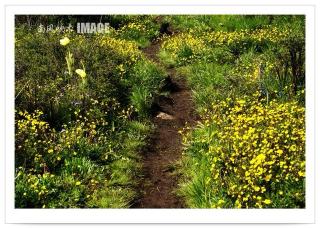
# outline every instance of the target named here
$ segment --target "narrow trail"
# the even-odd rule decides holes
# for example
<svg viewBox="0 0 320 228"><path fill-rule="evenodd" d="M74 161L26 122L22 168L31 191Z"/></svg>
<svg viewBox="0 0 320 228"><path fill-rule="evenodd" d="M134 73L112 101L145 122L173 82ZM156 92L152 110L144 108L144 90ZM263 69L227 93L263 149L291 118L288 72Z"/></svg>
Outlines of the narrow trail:
<svg viewBox="0 0 320 228"><path fill-rule="evenodd" d="M182 148L181 135L177 132L187 124L191 125L195 123L196 117L190 89L187 87L185 78L177 76L175 69L166 69L168 75L165 81L165 85L162 90L169 92L169 96L160 96L155 99L154 106L154 113L153 122L156 128L153 134L150 136L148 146L144 149L142 162L143 164L143 178L140 185L141 197L133 206L135 208L184 208L183 201L177 196L175 192L178 186L178 177L175 171L176 162L181 158L182 152ZM159 60L157 56L160 47L160 43L154 43L143 50L146 56L150 59L159 64Z"/></svg>

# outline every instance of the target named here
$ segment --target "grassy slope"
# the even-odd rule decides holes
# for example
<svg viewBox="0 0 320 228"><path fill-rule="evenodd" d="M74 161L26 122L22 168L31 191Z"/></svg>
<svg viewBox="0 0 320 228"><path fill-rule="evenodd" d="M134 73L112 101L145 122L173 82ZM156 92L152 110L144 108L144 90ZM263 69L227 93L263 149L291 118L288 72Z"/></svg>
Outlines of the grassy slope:
<svg viewBox="0 0 320 228"><path fill-rule="evenodd" d="M56 208L83 207L116 208L129 207L136 196L137 179L141 169L139 152L145 144L145 139L152 129L149 119L149 111L153 97L157 92L164 77L163 71L144 57L137 46L145 46L156 35L157 25L152 23L152 17L141 18L131 17L117 30L113 30L110 35L81 36L72 33L59 34L55 33L41 34L33 30L28 30L22 25L16 29L16 50L18 54L16 60L16 88L18 96L16 103L16 207L43 207ZM70 37L70 43L66 47L59 45L59 38ZM87 75L82 79L74 72L76 68L85 69ZM70 68L66 68L65 55L69 56ZM23 86L27 83L27 89Z"/></svg>
<svg viewBox="0 0 320 228"><path fill-rule="evenodd" d="M304 83L302 78L296 91L292 91L294 81L293 76L288 68L292 63L288 54L293 47L287 46L290 42L298 44L303 30L303 17L266 17L262 16L254 17L247 16L185 17L180 16L166 18L181 32L175 37L171 38L163 45L159 56L166 64L177 67L182 74L186 76L193 91L193 95L199 113L203 120L194 130L184 132L185 153L183 164L180 194L184 197L188 206L197 208L226 207L304 207L304 100ZM302 132L295 142L288 142L281 138L282 132L276 128L279 144L271 147L269 151L281 151L271 155L261 148L253 153L251 148L246 153L244 148L239 148L238 139L233 139L233 134L237 133L244 137L247 130L243 121L239 126L239 132L231 131L241 118L248 118L260 114L250 112L244 108L242 115L229 114L237 108L237 100L246 102L247 108L260 106L262 110L280 115L291 116L292 123L301 123L288 130L288 135L295 137L297 131ZM262 29L271 24L271 28L276 27L285 32L289 22L292 31L285 37L288 41L284 43L280 41L260 43L261 38L251 40L252 32L248 33L237 42L237 35L243 31L252 31ZM259 174L259 166L251 167L249 161L260 153L265 154L269 164L276 164L266 168L262 162L262 171L267 174ZM226 37L228 42L217 45L207 43L208 34L202 37L201 33L209 31L219 33ZM262 125L254 122L247 122L249 126L264 133L267 129L275 129L269 122ZM289 171L279 164L284 161L288 161L299 166L289 166ZM276 39L280 35L270 31L270 39ZM287 123L282 119L275 128L281 125L285 127ZM243 140L248 146L253 145L254 141ZM254 95L258 92L260 101L256 103ZM263 141L264 135L257 135L259 141ZM275 116L268 114L270 119L277 121ZM244 153L239 155L231 146ZM259 73L264 74L262 78L255 79ZM245 176L248 170L248 180L242 181ZM255 176L251 183L250 172ZM262 37L267 37L268 28ZM276 139L266 138L267 142ZM229 134L227 140L222 136ZM274 104L269 104L270 100L274 100ZM292 39L289 34L296 34ZM304 52L302 43L300 51ZM246 165L249 169L242 171ZM283 105L289 107L282 110ZM299 148L290 150L292 146ZM235 164L233 159L239 159ZM281 183L280 186L274 183Z"/></svg>

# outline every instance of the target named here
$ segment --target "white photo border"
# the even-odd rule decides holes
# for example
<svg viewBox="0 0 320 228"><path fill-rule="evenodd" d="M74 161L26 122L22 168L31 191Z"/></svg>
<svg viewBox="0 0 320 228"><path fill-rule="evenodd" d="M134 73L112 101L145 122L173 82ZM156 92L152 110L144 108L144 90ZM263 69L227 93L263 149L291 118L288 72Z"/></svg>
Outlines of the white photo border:
<svg viewBox="0 0 320 228"><path fill-rule="evenodd" d="M271 5L263 6L219 5L215 6L211 5L181 5L147 5L143 7L139 5L99 5L92 6L58 5L40 5L36 6L18 5L6 5L5 10L6 25L5 30L6 35L5 46L5 81L6 95L5 99L6 111L6 123L5 179L5 207L5 215L6 223L315 223L315 124L315 45L315 5ZM306 142L306 209L300 209L15 209L14 204L14 90L14 16L20 14L36 14L53 15L64 14L68 15L77 14L89 15L94 14L193 14L279 14L283 15L298 14L306 15Z"/></svg>

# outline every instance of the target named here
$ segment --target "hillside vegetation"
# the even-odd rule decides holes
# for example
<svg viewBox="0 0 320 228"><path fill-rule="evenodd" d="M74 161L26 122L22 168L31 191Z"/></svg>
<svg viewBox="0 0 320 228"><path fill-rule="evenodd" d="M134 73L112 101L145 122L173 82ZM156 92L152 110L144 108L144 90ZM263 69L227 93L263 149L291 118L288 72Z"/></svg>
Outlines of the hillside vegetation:
<svg viewBox="0 0 320 228"><path fill-rule="evenodd" d="M130 208L140 196L143 161L142 152L148 145L150 136L156 132L154 121L154 105L159 96L169 96L163 89L167 84L168 69L172 69L187 81L199 120L195 126L186 123L180 131L183 146L182 157L175 168L179 179L179 188L174 190L184 201L186 208L305 208L305 18L301 16L208 15L204 16L157 16L145 15L135 16L115 15L98 18L110 22L110 29L107 33L79 34L71 29L42 32L38 30L39 23L74 23L80 18L76 16L34 16L27 22L23 16L16 17L15 42L15 207L21 208ZM153 44L159 44L158 63L149 58L143 50Z"/></svg>

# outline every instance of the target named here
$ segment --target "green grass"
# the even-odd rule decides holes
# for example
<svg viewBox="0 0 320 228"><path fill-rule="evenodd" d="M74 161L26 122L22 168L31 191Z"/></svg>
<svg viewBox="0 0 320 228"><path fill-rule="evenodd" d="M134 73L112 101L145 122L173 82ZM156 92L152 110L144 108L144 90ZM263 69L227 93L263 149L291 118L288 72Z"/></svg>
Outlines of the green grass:
<svg viewBox="0 0 320 228"><path fill-rule="evenodd" d="M225 164L229 162L227 157L215 158L214 149L221 147L227 151L233 151L232 145L237 145L237 141L230 139L228 144L222 145L215 134L224 132L218 128L219 124L211 121L211 116L219 114L222 121L231 113L224 113L224 102L229 102L231 106L235 105L232 101L242 97L251 97L258 92L262 103L268 104L271 100L288 104L293 101L299 101L299 107L304 108L304 100L301 96L304 92L304 81L302 72L297 91L293 89L294 77L290 68L295 64L290 57L290 53L299 52L303 56L303 51L298 47L303 48L301 34L305 30L300 17L286 17L278 16L272 17L256 16L225 16L201 17L191 16L186 17L180 16L176 17L168 17L178 31L189 32L196 38L199 31L235 31L245 29L253 30L261 28L265 25L280 26L284 31L291 22L292 32L288 35L286 43L247 43L243 49L238 43L227 43L220 46L211 48L209 52L203 52L203 56L184 63L178 70L180 74L185 76L192 91L195 104L202 121L196 128L186 131L184 135L185 149L180 172L183 177L180 182L179 195L184 198L188 207L195 208L207 208L216 207L233 208L239 206L235 198L229 195L230 186L222 186L221 183L228 185L228 181L232 182L242 178L229 173L223 178L223 170L228 167L223 164L218 167L212 168L213 159L222 159ZM276 184L268 187L264 197L271 199L272 205L253 205L249 207L258 207L289 208L304 207L304 181L300 179L293 180L281 179L284 189ZM172 60L168 51L160 49L160 57L164 63L178 66L183 56ZM221 184L217 185L217 181L212 180L215 169L220 173ZM232 129L238 120L233 118L232 122L225 122L226 129ZM279 196L280 189L287 191L287 195ZM299 155L302 160L305 152L301 150ZM288 43L297 44L298 49L294 48ZM300 69L304 69L303 63L300 63ZM290 36L295 33L295 38ZM242 208L247 204L243 203ZM220 108L216 108L217 104Z"/></svg>
<svg viewBox="0 0 320 228"><path fill-rule="evenodd" d="M222 65L215 63L200 62L179 69L182 75L184 75L187 79L188 83L192 89L194 102L199 113L202 113L206 110L210 109L213 103L223 99L230 96L233 92L232 87L232 83L228 79L229 72L231 68L231 66L227 64Z"/></svg>
<svg viewBox="0 0 320 228"><path fill-rule="evenodd" d="M257 16L227 15L214 15L216 16L208 15L191 15L187 16L167 16L165 20L169 22L179 31L187 31L191 29L198 31L220 30L223 31L231 31L245 29L252 29L261 27L263 25L269 24L271 20L270 17L264 16Z"/></svg>
<svg viewBox="0 0 320 228"><path fill-rule="evenodd" d="M227 187L216 186L212 178L213 157L206 152L222 145L217 139L218 123L212 123L209 118L217 114L226 120L229 114L223 110L237 105L234 100L252 98L257 92L264 109L273 99L280 106L298 100L298 105L287 106L296 108L304 106L305 69L304 16L260 15L168 15L159 17L155 15L108 15L112 28L110 34L88 35L78 35L73 32L59 33L38 33L36 27L28 28L21 17L15 28L15 81L16 133L15 207L20 208L128 208L137 196L139 179L141 172L141 151L154 127L150 119L151 106L161 87L166 74L163 68L145 57L141 49L146 47L161 36L160 31L161 24L168 22L175 35L163 38L166 42L179 37L170 49L161 48L157 56L166 68L176 68L179 74L185 77L192 92L195 105L202 120L198 126L185 134L185 153L181 162L181 168L174 171L182 174L179 193L185 199L187 206L193 208L234 207L236 201L227 196ZM271 183L265 196L273 200L271 207L303 207L304 181L292 179L281 182L286 196L281 198L276 192L280 186ZM246 30L246 37L236 37L238 33L232 33L234 37L227 37L225 42L211 41L206 34L224 33ZM253 32L261 28L272 35L265 41L266 35L254 38ZM47 16L48 21L64 22L73 18ZM278 28L280 32L290 31L283 40L279 38L271 28ZM72 41L66 46L60 45L59 40L66 36ZM78 69L85 70L86 76L82 78L74 72ZM231 182L237 177L230 174L226 179ZM47 17L35 17L38 22ZM179 33L191 35L180 38ZM215 108L221 104L225 104L224 108ZM222 148L229 148L234 141ZM66 64L66 54L69 58Z"/></svg>
<svg viewBox="0 0 320 228"><path fill-rule="evenodd" d="M99 207L116 208L129 207L137 195L137 185L141 170L141 149L145 146L146 138L151 133L152 125L149 119L151 105L154 97L158 92L165 75L162 69L144 56L139 47L148 45L156 35L157 25L153 21L153 17L114 17L124 22L119 24L118 32L100 35L77 35L72 32L64 34L52 33L37 33L36 29L27 29L23 24L16 27L16 90L18 95L16 101L16 172L15 207L20 208L82 208ZM120 30L129 23L141 24L148 30L138 31ZM59 40L65 36L69 37L71 41L67 46L60 45ZM77 68L85 70L87 75L82 79L74 72ZM73 54L68 69L65 58L66 53ZM101 45L105 39L116 44L106 47Z"/></svg>
<svg viewBox="0 0 320 228"><path fill-rule="evenodd" d="M175 60L170 53L167 52L163 50L160 50L159 54L158 55L159 57L162 61L164 65L170 68L171 68L177 65L176 61Z"/></svg>

